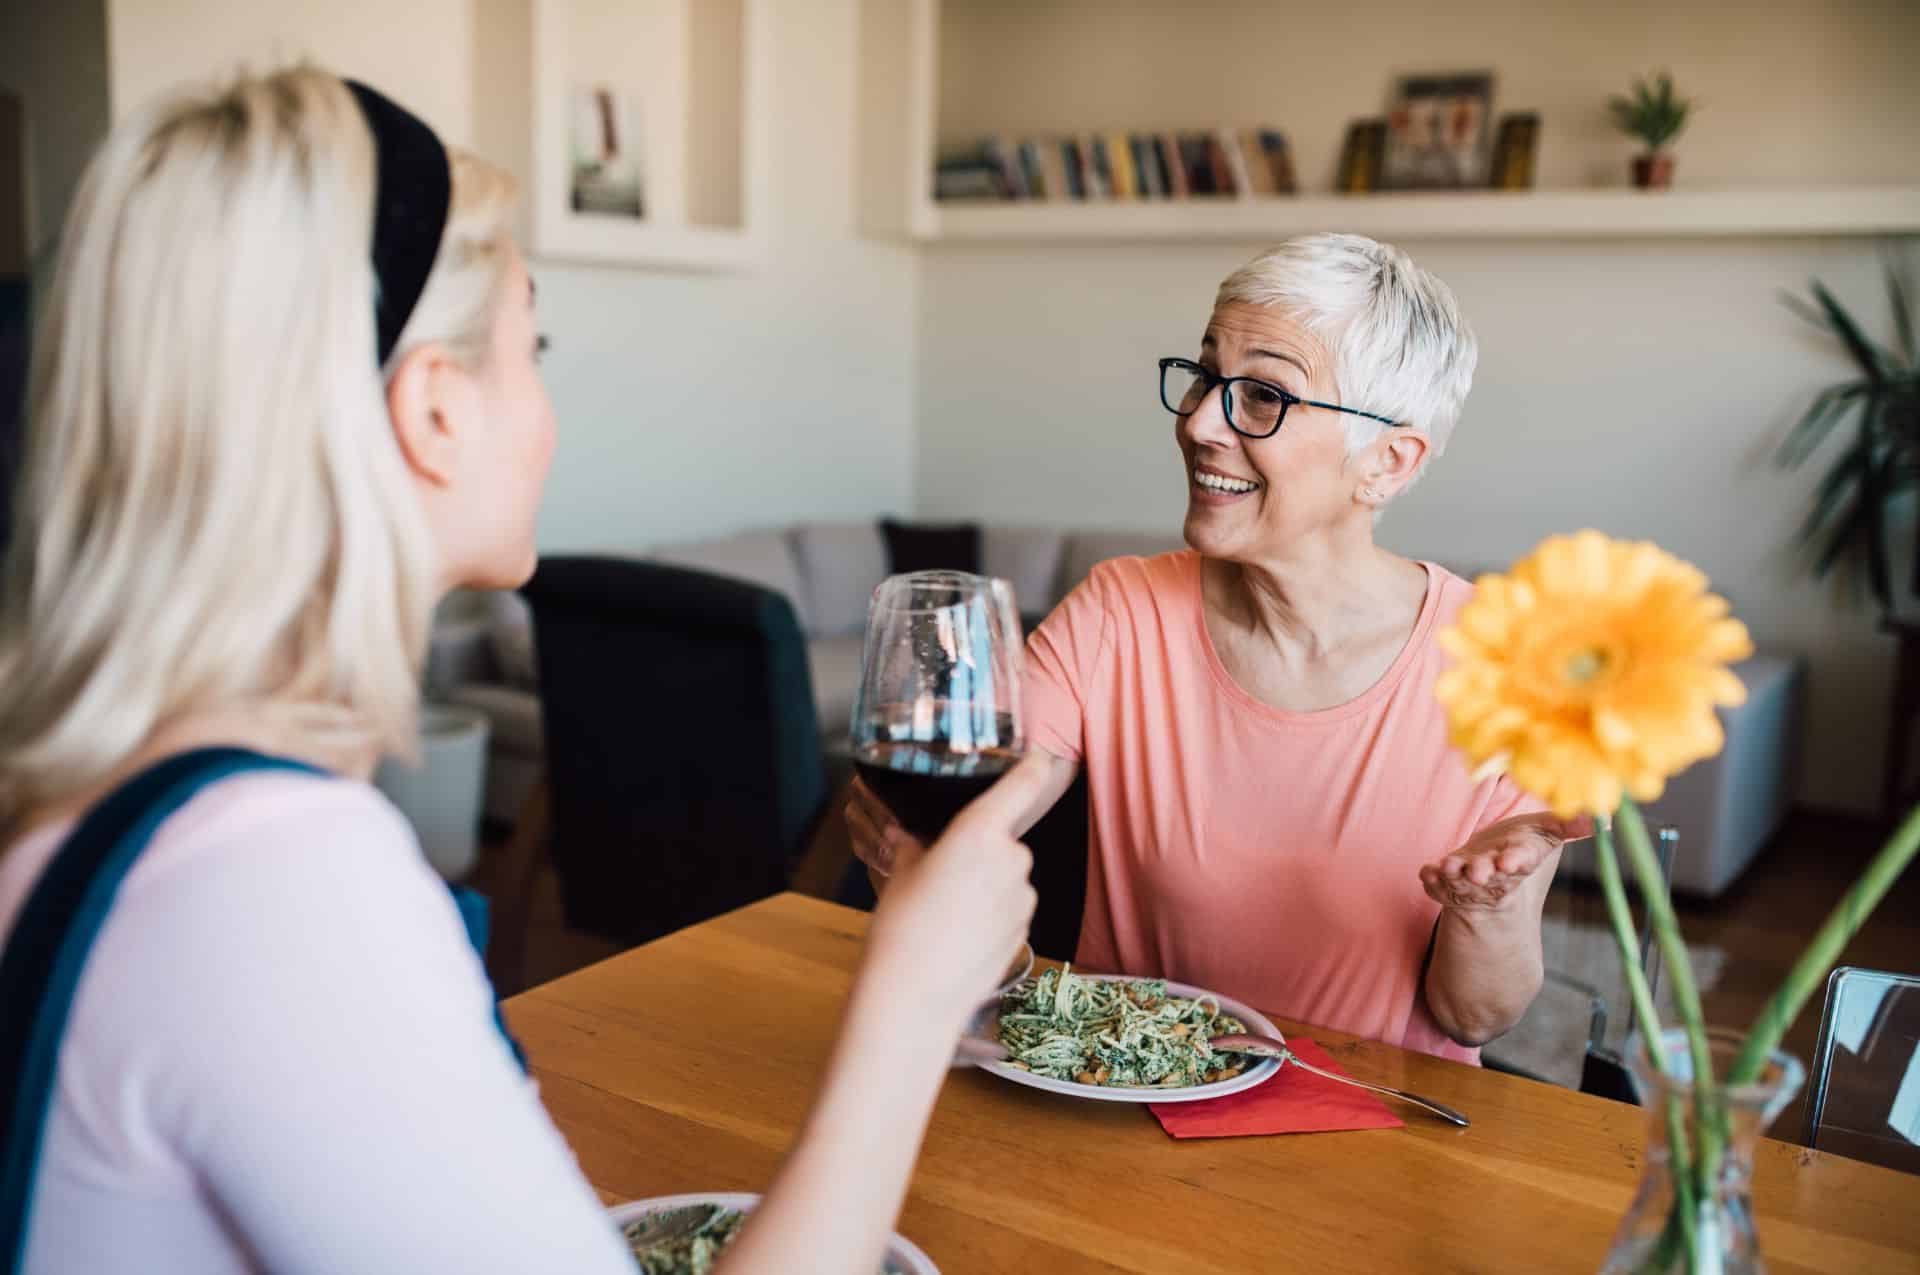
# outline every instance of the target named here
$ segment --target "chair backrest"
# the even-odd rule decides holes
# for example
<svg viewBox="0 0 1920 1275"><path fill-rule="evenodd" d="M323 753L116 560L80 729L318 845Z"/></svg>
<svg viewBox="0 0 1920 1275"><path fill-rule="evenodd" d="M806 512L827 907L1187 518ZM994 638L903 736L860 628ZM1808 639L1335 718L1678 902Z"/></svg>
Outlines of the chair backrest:
<svg viewBox="0 0 1920 1275"><path fill-rule="evenodd" d="M533 611L552 816L553 854L568 924L623 942L642 942L784 889L790 863L804 847L828 801L828 782L802 633L790 601L772 590L694 570L630 558L545 558L524 591Z"/></svg>
<svg viewBox="0 0 1920 1275"><path fill-rule="evenodd" d="M1031 877L1038 899L1030 929L1030 943L1038 955L1068 961L1075 955L1082 921L1088 877L1090 842L1089 790L1084 766L1075 781L1053 808L1036 823L1024 839L1035 857Z"/></svg>
<svg viewBox="0 0 1920 1275"><path fill-rule="evenodd" d="M1920 1174L1920 977L1848 966L1837 969L1830 975L1810 1077L1806 1108L1805 1143L1813 1148Z"/></svg>

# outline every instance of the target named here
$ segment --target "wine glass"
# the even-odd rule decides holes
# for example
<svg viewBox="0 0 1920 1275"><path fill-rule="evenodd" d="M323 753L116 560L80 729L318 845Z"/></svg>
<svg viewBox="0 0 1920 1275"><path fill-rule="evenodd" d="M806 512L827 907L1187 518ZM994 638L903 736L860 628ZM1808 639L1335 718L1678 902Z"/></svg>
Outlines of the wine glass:
<svg viewBox="0 0 1920 1275"><path fill-rule="evenodd" d="M859 686L851 726L852 757L860 777L917 839L931 845L955 814L1020 759L1026 744L1019 705L1023 642L1011 584L1003 580L955 571L925 571L890 577L876 589L870 605Z"/></svg>

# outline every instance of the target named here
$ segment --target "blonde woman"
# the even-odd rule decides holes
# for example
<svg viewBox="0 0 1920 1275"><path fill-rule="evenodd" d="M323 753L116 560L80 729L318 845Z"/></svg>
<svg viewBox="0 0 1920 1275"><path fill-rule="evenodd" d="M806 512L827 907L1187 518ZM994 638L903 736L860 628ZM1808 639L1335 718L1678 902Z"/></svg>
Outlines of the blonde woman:
<svg viewBox="0 0 1920 1275"><path fill-rule="evenodd" d="M513 183L369 89L303 68L168 103L121 124L92 163L72 211L39 342L29 413L29 457L0 620L0 1075L8 1084L0 1146L0 1271L624 1272L632 1265L496 1026L490 992L455 909L395 811L364 781L379 753L407 748L430 609L449 588L517 585L534 565L533 522L555 430L537 368L532 283L505 229ZM1033 900L1005 799L966 813L945 842L905 869L880 910L815 1107L726 1273L875 1270L960 1024L1017 947Z"/></svg>

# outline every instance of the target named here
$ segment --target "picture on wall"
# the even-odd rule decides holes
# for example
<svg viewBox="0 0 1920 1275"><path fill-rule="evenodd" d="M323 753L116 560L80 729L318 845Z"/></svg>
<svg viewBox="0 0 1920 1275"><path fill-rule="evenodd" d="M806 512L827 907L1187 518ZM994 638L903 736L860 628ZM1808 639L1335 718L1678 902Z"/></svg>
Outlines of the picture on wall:
<svg viewBox="0 0 1920 1275"><path fill-rule="evenodd" d="M1490 121L1493 93L1493 76L1485 71L1412 75L1401 78L1397 83L1387 118L1387 139L1381 174L1381 187L1398 190L1484 188L1488 182L1490 163Z"/></svg>
<svg viewBox="0 0 1920 1275"><path fill-rule="evenodd" d="M627 99L603 85L576 90L572 103L570 147L571 167L571 205L574 212L640 218L644 211L638 136Z"/></svg>

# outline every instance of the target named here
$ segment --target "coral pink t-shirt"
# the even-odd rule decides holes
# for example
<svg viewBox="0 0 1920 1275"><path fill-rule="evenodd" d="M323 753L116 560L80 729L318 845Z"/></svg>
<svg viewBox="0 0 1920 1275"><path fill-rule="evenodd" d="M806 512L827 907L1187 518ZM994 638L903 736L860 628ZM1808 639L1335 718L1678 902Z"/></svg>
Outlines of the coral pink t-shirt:
<svg viewBox="0 0 1920 1275"><path fill-rule="evenodd" d="M1420 990L1421 969L1440 909L1424 893L1417 870L1462 845L1479 828L1537 805L1504 779L1475 782L1453 748L1433 685L1446 660L1435 639L1472 594L1471 584L1428 563L1428 592L1410 639L1387 673L1359 698L1308 714L1277 709L1247 695L1222 666L1204 624L1199 554L1188 552L1103 562L1034 633L1029 641L1023 712L1031 744L1084 765L1089 779L1091 840L1086 906L1076 962L1090 968L1188 982L1236 997L1276 1015L1473 1063L1479 1052L1451 1041L1431 1018Z"/></svg>

